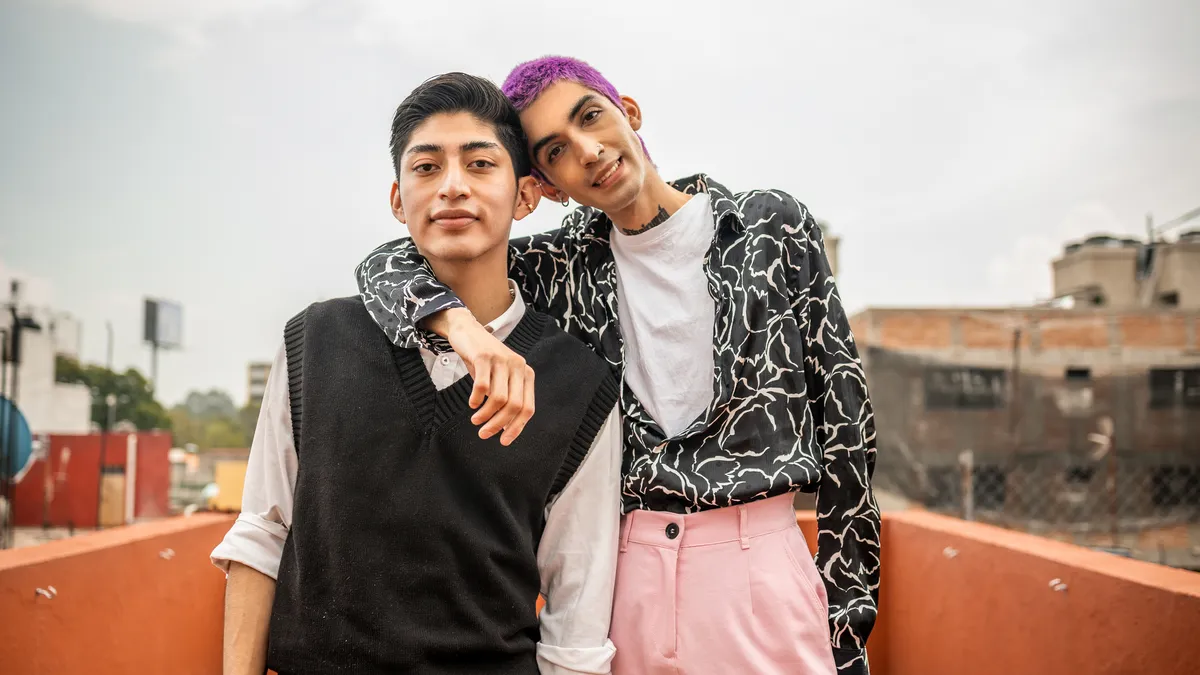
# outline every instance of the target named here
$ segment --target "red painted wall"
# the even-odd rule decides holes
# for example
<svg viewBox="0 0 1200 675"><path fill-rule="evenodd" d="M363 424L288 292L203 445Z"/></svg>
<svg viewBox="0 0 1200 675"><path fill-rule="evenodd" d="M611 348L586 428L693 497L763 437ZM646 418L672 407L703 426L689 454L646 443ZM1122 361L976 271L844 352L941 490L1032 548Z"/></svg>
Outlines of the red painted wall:
<svg viewBox="0 0 1200 675"><path fill-rule="evenodd" d="M39 526L43 524L48 495L48 521L50 526L92 528L96 523L102 438L99 434L84 435L49 435L49 452L46 460L36 461L15 487L13 517L17 526ZM168 515L170 474L168 453L172 444L169 432L138 432L135 504L135 518L154 518ZM127 433L113 433L108 436L104 453L104 466L123 468L126 463ZM50 476L47 482L47 463Z"/></svg>

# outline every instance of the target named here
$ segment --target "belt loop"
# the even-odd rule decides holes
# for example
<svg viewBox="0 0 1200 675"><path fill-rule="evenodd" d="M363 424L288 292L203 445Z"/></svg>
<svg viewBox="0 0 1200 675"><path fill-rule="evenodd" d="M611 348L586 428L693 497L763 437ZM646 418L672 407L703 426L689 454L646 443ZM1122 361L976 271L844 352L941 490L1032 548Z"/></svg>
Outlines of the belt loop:
<svg viewBox="0 0 1200 675"><path fill-rule="evenodd" d="M625 552L627 549L635 511L631 511L622 518L621 528L619 548L619 552Z"/></svg>
<svg viewBox="0 0 1200 675"><path fill-rule="evenodd" d="M744 551L750 548L748 525L748 508L744 505L737 506L739 521L739 534L741 547Z"/></svg>

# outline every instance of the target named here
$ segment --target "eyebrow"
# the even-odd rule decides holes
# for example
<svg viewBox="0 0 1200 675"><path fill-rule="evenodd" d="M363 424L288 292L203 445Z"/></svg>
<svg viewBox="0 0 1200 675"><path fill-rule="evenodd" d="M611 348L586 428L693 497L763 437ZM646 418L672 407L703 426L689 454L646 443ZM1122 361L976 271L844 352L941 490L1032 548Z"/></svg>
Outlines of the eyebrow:
<svg viewBox="0 0 1200 675"><path fill-rule="evenodd" d="M574 105L566 117L568 123L575 119L581 110L591 101L596 98L596 94L585 94ZM551 134L544 137L535 143L530 155L536 158L542 148L556 138L558 134Z"/></svg>
<svg viewBox="0 0 1200 675"><path fill-rule="evenodd" d="M460 151L465 153L479 150L500 149L500 145L491 141L478 140L465 143L460 146ZM420 153L440 153L444 151L443 145L431 144L426 143L412 146L405 152L405 155Z"/></svg>

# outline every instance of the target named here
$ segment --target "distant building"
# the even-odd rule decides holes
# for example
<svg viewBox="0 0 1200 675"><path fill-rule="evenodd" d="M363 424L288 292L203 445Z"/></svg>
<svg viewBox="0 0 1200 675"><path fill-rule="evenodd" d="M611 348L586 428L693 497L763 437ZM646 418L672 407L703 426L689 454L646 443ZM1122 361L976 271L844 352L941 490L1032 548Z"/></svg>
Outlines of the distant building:
<svg viewBox="0 0 1200 675"><path fill-rule="evenodd" d="M1200 229L1181 234L1176 241L1148 244L1140 240L1103 235L1093 235L1081 241L1068 244L1060 258L1053 261L1054 297L1071 297L1078 305L1123 309L1137 307L1200 309Z"/></svg>
<svg viewBox="0 0 1200 675"><path fill-rule="evenodd" d="M816 221L822 232L825 245L826 256L829 262L833 275L836 277L838 269L838 254L840 238L830 232L828 222L821 220Z"/></svg>
<svg viewBox="0 0 1200 675"><path fill-rule="evenodd" d="M1074 307L1036 306L997 308L930 307L918 308L867 308L850 319L863 362L876 416L878 459L876 485L933 508L962 514L971 508L978 519L1077 539L1102 531L1200 524L1200 256L1200 241L1186 237L1155 249L1153 270L1138 261L1140 242L1098 236L1070 246L1054 264L1055 295L1075 299ZM1168 547L1178 556L1195 544L1184 540Z"/></svg>
<svg viewBox="0 0 1200 675"><path fill-rule="evenodd" d="M252 362L248 364L248 384L247 397L248 405L253 407L260 406L265 395L266 387L272 365L271 362Z"/></svg>
<svg viewBox="0 0 1200 675"><path fill-rule="evenodd" d="M80 323L68 314L45 308L22 307L18 313L26 321L21 333L21 343L18 356L19 366L9 363L4 364L1 388L8 398L13 399L28 423L32 433L86 434L91 430L91 392L85 385L56 383L56 356L62 355L78 359L80 342ZM8 358L12 357L12 315L6 308L0 314L0 331L4 331Z"/></svg>

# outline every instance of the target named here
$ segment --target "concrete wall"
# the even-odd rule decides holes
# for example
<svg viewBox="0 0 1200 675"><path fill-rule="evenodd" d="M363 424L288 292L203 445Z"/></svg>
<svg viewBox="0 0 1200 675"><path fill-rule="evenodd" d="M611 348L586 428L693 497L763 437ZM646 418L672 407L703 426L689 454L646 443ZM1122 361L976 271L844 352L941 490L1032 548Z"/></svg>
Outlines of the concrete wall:
<svg viewBox="0 0 1200 675"><path fill-rule="evenodd" d="M1090 297L1093 288L1097 288L1103 299L1103 306L1116 308L1133 307L1138 305L1137 248L1085 247L1053 261L1054 292L1055 298L1087 290L1086 297Z"/></svg>
<svg viewBox="0 0 1200 675"><path fill-rule="evenodd" d="M1142 563L1040 538L921 512L903 512L884 515L879 619L867 645L874 675L928 675L946 673L981 675L1023 675L1160 673L1174 675L1194 672L1200 653L1194 630L1200 625L1200 574ZM0 612L6 627L0 634L0 664L6 673L45 675L160 673L207 675L220 673L224 579L207 558L233 522L233 517L206 514L113 530L31 548L0 552ZM809 542L816 542L814 514L798 513L798 521ZM55 589L52 599L36 591Z"/></svg>
<svg viewBox="0 0 1200 675"><path fill-rule="evenodd" d="M1158 280L1156 293L1176 292L1179 296L1179 308L1184 309L1200 309L1200 243L1178 243L1165 248L1159 262L1163 265Z"/></svg>
<svg viewBox="0 0 1200 675"><path fill-rule="evenodd" d="M177 675L214 675L221 672L224 577L208 562L208 555L230 527L233 517L206 514L117 529L24 549L0 552L0 617L4 617L0 638L0 672L24 675L125 675L145 673L171 673ZM51 599L37 593L37 588L49 592L51 586L56 591Z"/></svg>
<svg viewBox="0 0 1200 675"><path fill-rule="evenodd" d="M920 512L904 512L885 516L882 547L881 630L871 638L883 658L871 657L884 675L925 675L948 673L987 675L1082 673L1101 675L1138 673L1193 674L1200 659L1200 641L1195 639L1200 622L1200 574L1143 563L1029 535Z"/></svg>

